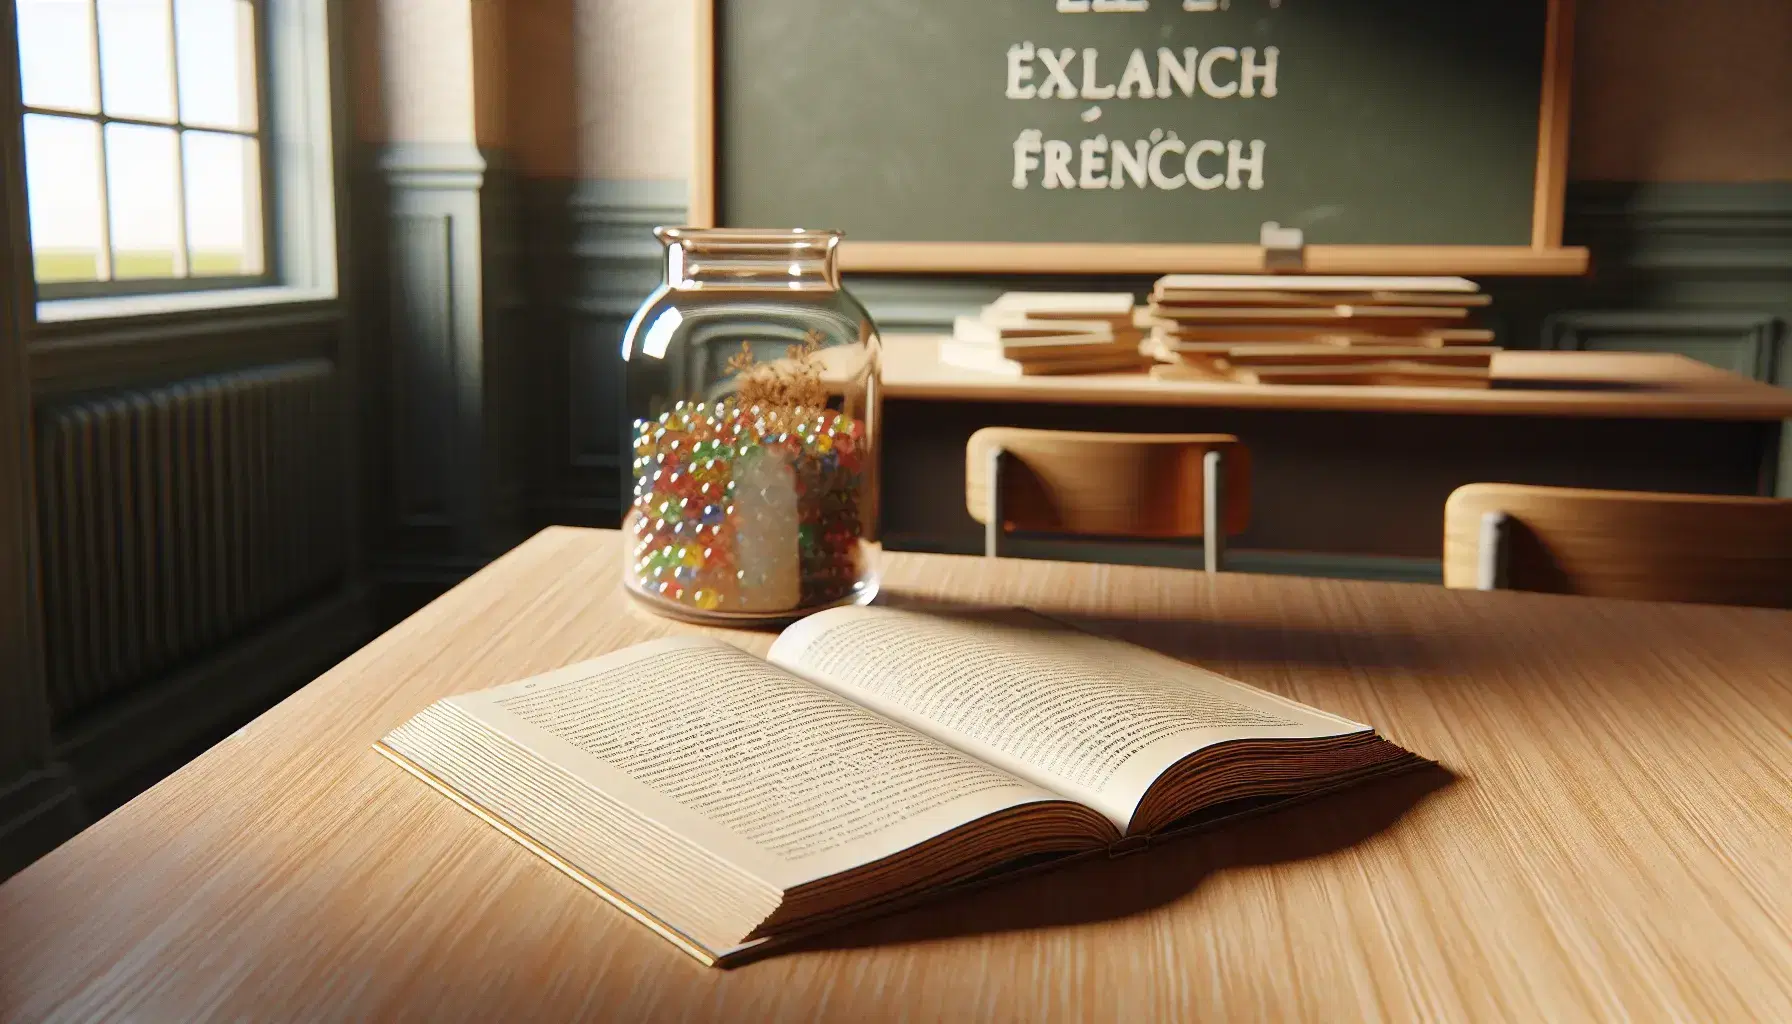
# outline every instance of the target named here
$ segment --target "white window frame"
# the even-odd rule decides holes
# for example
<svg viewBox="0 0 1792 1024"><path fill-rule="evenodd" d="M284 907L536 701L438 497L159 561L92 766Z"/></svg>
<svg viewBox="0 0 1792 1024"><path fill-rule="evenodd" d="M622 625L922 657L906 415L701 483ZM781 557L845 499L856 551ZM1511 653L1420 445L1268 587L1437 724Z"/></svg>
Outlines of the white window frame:
<svg viewBox="0 0 1792 1024"><path fill-rule="evenodd" d="M182 281L156 282L157 292L40 298L36 305L37 322L48 323L329 300L338 296L334 97L329 0L262 0L257 6L260 38L258 75L265 121L260 132L264 172L268 274L231 286L202 278L181 289Z"/></svg>

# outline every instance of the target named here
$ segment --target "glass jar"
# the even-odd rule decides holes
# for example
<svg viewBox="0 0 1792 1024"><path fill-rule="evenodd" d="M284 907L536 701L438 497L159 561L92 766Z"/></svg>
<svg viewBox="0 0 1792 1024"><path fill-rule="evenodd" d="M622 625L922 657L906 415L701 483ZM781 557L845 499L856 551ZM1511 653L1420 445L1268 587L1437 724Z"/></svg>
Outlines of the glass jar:
<svg viewBox="0 0 1792 1024"><path fill-rule="evenodd" d="M839 232L661 228L655 231L666 250L666 279L633 317L624 340L624 410L633 460L625 478L633 498L625 517L623 579L630 592L660 613L707 624L779 624L834 605L870 602L877 590L876 531L880 339L866 309L842 287L838 265Z"/></svg>

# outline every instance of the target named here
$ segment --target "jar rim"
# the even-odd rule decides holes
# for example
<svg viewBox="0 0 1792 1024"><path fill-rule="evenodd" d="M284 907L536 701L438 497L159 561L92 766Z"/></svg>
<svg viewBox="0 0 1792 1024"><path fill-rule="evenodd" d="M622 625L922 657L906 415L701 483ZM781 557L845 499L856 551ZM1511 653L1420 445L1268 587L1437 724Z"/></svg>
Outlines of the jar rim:
<svg viewBox="0 0 1792 1024"><path fill-rule="evenodd" d="M654 233L661 242L704 245L712 243L722 247L742 246L791 248L832 247L844 237L843 231L827 229L776 229L724 228L681 226L661 226L654 229Z"/></svg>

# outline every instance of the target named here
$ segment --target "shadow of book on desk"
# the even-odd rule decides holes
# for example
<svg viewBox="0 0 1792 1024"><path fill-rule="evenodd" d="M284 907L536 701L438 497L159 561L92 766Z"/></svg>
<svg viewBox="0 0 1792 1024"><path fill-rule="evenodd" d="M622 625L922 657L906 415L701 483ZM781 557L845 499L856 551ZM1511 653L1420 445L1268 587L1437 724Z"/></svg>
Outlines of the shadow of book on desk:
<svg viewBox="0 0 1792 1024"><path fill-rule="evenodd" d="M1011 864L993 874L878 913L875 917L770 946L765 955L833 949L872 948L971 936L1083 925L1126 918L1176 903L1220 871L1298 862L1346 850L1398 826L1404 816L1455 781L1455 776L1439 764L1421 763L1372 779L1361 779L1303 797L1242 800L1190 817L1165 836L1151 840L1145 858L1075 855L1034 863ZM736 967L759 957L747 954L728 964Z"/></svg>
<svg viewBox="0 0 1792 1024"><path fill-rule="evenodd" d="M681 637L657 641L496 689L439 700L375 744L379 752L706 965L731 965L922 902L960 896L967 887L1127 855L1227 820L1431 764L1368 727L1150 651L1018 610L959 610L947 615L875 607L835 609L786 628L764 661L715 638Z"/></svg>

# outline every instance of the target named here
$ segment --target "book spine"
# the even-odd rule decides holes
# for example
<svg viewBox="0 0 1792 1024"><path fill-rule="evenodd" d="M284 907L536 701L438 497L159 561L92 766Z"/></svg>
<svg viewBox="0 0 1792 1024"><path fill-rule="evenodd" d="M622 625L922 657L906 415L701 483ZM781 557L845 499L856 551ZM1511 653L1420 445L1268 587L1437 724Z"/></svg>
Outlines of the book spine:
<svg viewBox="0 0 1792 1024"><path fill-rule="evenodd" d="M1146 835L1138 835L1124 838L1109 846L1108 855L1110 859L1116 859L1146 850L1151 844L1151 838Z"/></svg>

